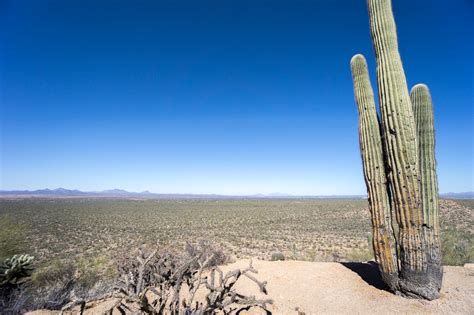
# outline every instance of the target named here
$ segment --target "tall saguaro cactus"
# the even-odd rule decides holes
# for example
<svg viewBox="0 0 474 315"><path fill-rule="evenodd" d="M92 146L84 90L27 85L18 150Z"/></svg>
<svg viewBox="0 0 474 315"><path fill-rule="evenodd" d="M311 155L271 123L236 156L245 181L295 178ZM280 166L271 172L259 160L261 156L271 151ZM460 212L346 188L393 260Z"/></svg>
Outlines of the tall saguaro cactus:
<svg viewBox="0 0 474 315"><path fill-rule="evenodd" d="M351 62L356 100L359 111L359 126L361 151L374 231L378 230L391 235L383 238L374 236L374 251L382 276L392 290L410 296L434 299L438 297L441 284L442 272L440 263L438 209L437 189L434 154L434 130L430 98L426 88L420 85L415 87L410 98L398 48L396 29L390 0L368 0L368 4L372 39L376 55L378 96L381 112L380 126L376 111L365 59L360 55L356 55ZM394 247L394 237L389 214L394 212L398 226L398 252ZM390 269L390 276L385 275ZM384 257L391 256L391 260Z"/></svg>

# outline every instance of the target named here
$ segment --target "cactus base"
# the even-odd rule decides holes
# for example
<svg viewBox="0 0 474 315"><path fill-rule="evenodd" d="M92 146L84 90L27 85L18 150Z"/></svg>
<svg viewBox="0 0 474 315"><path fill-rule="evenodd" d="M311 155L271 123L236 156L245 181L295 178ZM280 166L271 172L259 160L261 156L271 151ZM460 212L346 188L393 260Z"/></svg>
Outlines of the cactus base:
<svg viewBox="0 0 474 315"><path fill-rule="evenodd" d="M388 287L392 292L397 292L399 291L399 287L398 280L399 282L398 276L398 272L390 273L388 273L380 271L380 274L383 281Z"/></svg>
<svg viewBox="0 0 474 315"><path fill-rule="evenodd" d="M441 287L442 269L432 265L432 268L430 268L426 271L402 270L399 276L399 287L398 292L405 296L409 297L418 298L423 298L429 300L434 300L440 297L439 291Z"/></svg>

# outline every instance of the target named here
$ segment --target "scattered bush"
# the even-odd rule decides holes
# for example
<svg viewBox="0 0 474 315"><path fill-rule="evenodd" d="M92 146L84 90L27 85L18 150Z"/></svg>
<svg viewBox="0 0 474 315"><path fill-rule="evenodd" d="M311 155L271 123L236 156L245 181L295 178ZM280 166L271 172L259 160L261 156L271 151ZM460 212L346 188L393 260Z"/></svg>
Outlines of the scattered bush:
<svg viewBox="0 0 474 315"><path fill-rule="evenodd" d="M90 287L94 286L97 282L102 281L108 281L112 280L117 277L117 272L116 267L113 263L107 256L102 255L87 259L85 258L79 260L77 264L76 275L79 284L84 287Z"/></svg>
<svg viewBox="0 0 474 315"><path fill-rule="evenodd" d="M369 261L374 259L373 253L368 249L353 249L346 254L345 257L346 260L354 262L364 262Z"/></svg>
<svg viewBox="0 0 474 315"><path fill-rule="evenodd" d="M51 261L47 264L45 266L39 267L32 273L31 279L33 285L40 286L50 286L55 284L58 282L65 282L73 278L76 268L71 261L64 261L56 259Z"/></svg>
<svg viewBox="0 0 474 315"><path fill-rule="evenodd" d="M76 263L70 261L54 260L45 265L38 268L34 271L28 279L30 281L22 283L22 286L16 288L10 295L10 299L8 303L4 303L3 307L3 311L10 313L22 313L29 310L42 309L59 310L73 299L92 299L103 295L113 289L114 279L110 275L110 262L103 257L98 257L90 259L83 259Z"/></svg>
<svg viewBox="0 0 474 315"><path fill-rule="evenodd" d="M14 221L11 217L3 214L0 218L0 262L20 252L24 252L25 246L24 242L25 238L25 229L22 224L14 223Z"/></svg>
<svg viewBox="0 0 474 315"><path fill-rule="evenodd" d="M474 238L472 234L468 231L462 231L454 229L446 229L441 232L442 254L442 261L443 265L454 265L461 266L467 263L474 262Z"/></svg>
<svg viewBox="0 0 474 315"><path fill-rule="evenodd" d="M284 261L285 259L285 257L283 253L279 252L275 252L273 253L272 253L271 257L271 261Z"/></svg>

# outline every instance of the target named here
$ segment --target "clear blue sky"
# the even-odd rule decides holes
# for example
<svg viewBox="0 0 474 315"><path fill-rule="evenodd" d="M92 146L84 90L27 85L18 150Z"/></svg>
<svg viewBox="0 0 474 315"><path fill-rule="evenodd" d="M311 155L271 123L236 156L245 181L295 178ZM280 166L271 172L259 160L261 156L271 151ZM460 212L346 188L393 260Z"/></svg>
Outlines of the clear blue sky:
<svg viewBox="0 0 474 315"><path fill-rule="evenodd" d="M37 1L3 0L0 4L1 189L76 188L83 190L121 188L133 191L147 190L164 193L199 193L244 194L281 192L295 194L365 194L358 144L357 118L349 62L354 53L363 53L367 56L373 82L375 78L374 54L371 44L365 0L303 1L218 0L212 1L99 1L75 0ZM474 6L471 0L430 1L393 0L401 52L409 85L424 82L430 86L434 100L437 135L438 172L441 192L474 191L473 43Z"/></svg>

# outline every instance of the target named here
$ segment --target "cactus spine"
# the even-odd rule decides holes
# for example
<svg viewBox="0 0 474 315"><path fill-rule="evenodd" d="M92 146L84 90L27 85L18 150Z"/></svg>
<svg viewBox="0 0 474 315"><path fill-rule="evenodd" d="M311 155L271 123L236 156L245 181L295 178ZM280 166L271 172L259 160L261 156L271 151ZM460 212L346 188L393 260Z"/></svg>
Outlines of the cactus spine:
<svg viewBox="0 0 474 315"><path fill-rule="evenodd" d="M416 93L420 90L416 87L410 98L398 48L396 29L390 0L368 0L368 4L372 39L376 56L378 95L381 112L381 126L378 137L384 142L379 145L376 140L362 141L376 129L369 125L379 125L374 105L371 122L367 122L367 109L374 104L373 94L367 74L361 75L367 68L364 58L356 55L351 61L356 99L359 111L361 150L374 230L381 224L387 225L389 220L374 222L374 218L386 217L392 210L396 215L399 234L397 238L399 249L398 253L393 247L393 230L384 230L390 233L391 250L385 250L392 255L392 261L399 261L398 270L384 278L391 289L405 295L430 299L439 297L442 274L439 251L439 229L437 203L437 190L434 154L434 132L431 105L425 93ZM373 185L371 178L374 172L388 180L389 185ZM377 169L376 152L381 152L384 167ZM383 277L387 268L382 260L378 260ZM411 102L415 97L417 99L414 109ZM394 202L385 206L387 200ZM383 194L387 194L385 198L379 198Z"/></svg>
<svg viewBox="0 0 474 315"><path fill-rule="evenodd" d="M388 183L385 169L381 135L379 122L375 106L373 90L370 83L366 60L362 55L355 55L351 61L351 67L354 85L354 89L355 97L359 112L359 138L364 175L368 193L369 207L372 224L372 243L375 259L379 266L380 272L384 280L392 290L396 290L396 281L398 270L394 243L394 235L391 224L391 214Z"/></svg>

